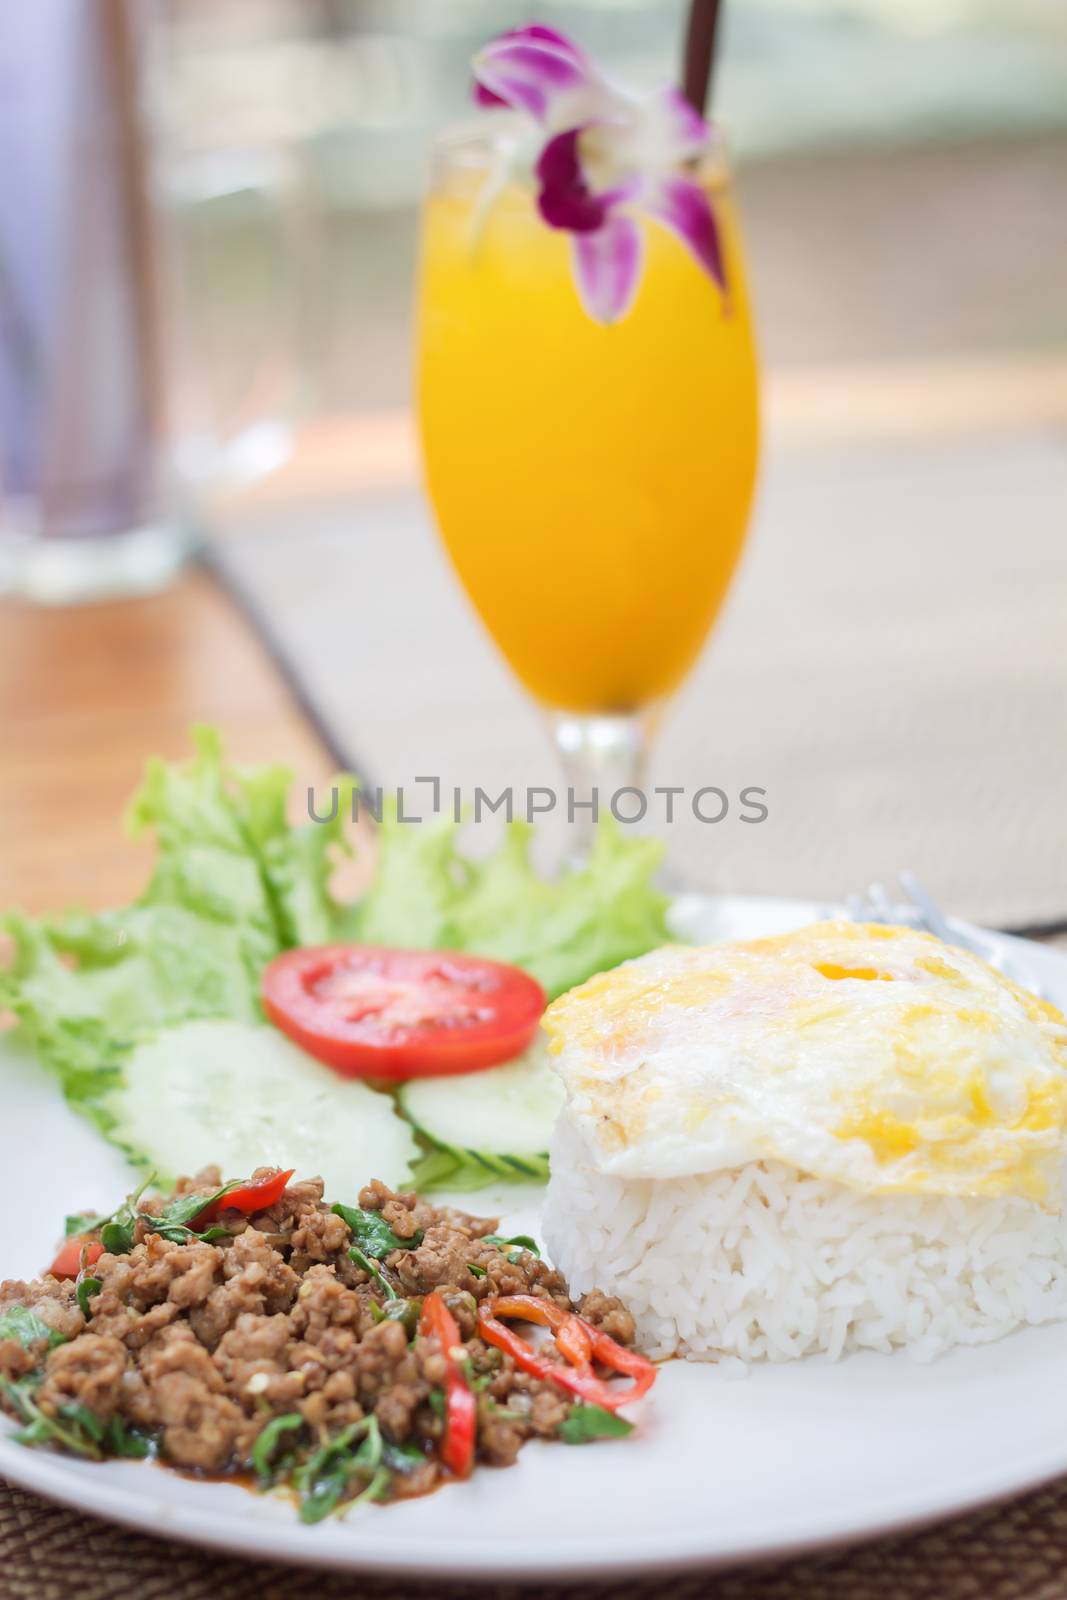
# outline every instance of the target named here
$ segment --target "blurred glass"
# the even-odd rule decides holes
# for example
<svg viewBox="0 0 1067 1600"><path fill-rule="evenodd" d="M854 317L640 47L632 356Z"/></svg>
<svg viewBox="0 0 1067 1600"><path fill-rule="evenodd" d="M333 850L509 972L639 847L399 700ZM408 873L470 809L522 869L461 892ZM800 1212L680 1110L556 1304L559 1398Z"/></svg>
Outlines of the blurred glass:
<svg viewBox="0 0 1067 1600"><path fill-rule="evenodd" d="M1063 332L1047 322L1062 297L1023 240L1038 237L1050 253L1056 238L1050 176L1067 130L1067 7L1062 0L727 0L715 109L728 133L746 204L764 348L771 365L952 346L1018 336L1010 320L1028 305L1028 343ZM344 417L410 406L411 328L417 219L432 137L468 106L470 54L489 36L530 18L529 0L207 0L166 0L164 38L170 108L187 141L226 125L233 137L286 153L303 173L317 231L302 343L306 381L316 412ZM640 85L664 80L677 73L685 0L539 0L537 17L575 35L613 72ZM200 261L198 302L203 316L226 328L243 315L243 275L219 250ZM941 147L961 152L960 165L912 170L912 157ZM969 222L981 209L1005 219L986 249ZM1006 150L1003 165L965 151L979 139ZM910 238L929 226L929 237L912 248L901 216L912 218ZM237 224L227 236L248 261ZM959 194L959 219L945 201ZM991 198L976 206L979 184Z"/></svg>
<svg viewBox="0 0 1067 1600"><path fill-rule="evenodd" d="M32 8L13 8L0 18L0 69L7 91L0 106L6 162L0 190L0 587L37 601L62 602L155 589L170 580L194 545L219 491L260 478L287 457L304 368L299 346L301 263L308 236L299 170L276 144L232 136L227 124L199 127L193 144L167 115L167 100L153 66L152 10L124 0L43 0ZM223 322L213 315L218 297L204 293L204 260L213 283L220 273L236 271L241 279Z"/></svg>

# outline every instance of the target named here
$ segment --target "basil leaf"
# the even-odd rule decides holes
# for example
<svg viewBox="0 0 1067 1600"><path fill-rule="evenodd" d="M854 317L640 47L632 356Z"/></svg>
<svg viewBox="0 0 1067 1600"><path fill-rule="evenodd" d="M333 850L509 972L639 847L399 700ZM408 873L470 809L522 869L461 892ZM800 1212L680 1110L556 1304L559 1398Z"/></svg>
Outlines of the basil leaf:
<svg viewBox="0 0 1067 1600"><path fill-rule="evenodd" d="M210 1195L191 1194L183 1195L169 1201L157 1212L138 1209L139 1199L153 1179L153 1175L108 1218L67 1217L68 1236L74 1223L80 1226L73 1231L83 1231L86 1225L93 1228L99 1227L100 1239L106 1251L115 1254L127 1254L133 1249L137 1222L143 1222L147 1228L170 1242L187 1244L194 1241L212 1243L229 1237L228 1229L214 1223L201 1233L188 1226L204 1209L217 1202L233 1189L240 1186L242 1180L233 1180Z"/></svg>
<svg viewBox="0 0 1067 1600"><path fill-rule="evenodd" d="M410 1239L402 1239L396 1235L378 1212L349 1207L336 1202L332 1207L332 1211L347 1223L357 1243L366 1254L380 1260L392 1251L399 1249L412 1249L422 1242L424 1232L418 1229Z"/></svg>
<svg viewBox="0 0 1067 1600"><path fill-rule="evenodd" d="M28 1350L36 1341L45 1340L49 1350L67 1341L67 1336L52 1328L30 1309L16 1302L0 1313L0 1341L13 1340Z"/></svg>
<svg viewBox="0 0 1067 1600"><path fill-rule="evenodd" d="M446 1398L443 1389L433 1389L428 1396L428 1403L437 1418L444 1420L446 1413Z"/></svg>
<svg viewBox="0 0 1067 1600"><path fill-rule="evenodd" d="M101 1452L96 1441L87 1435L78 1421L74 1421L69 1427L48 1416L37 1406L34 1396L38 1380L33 1374L16 1382L0 1377L0 1389L25 1425L13 1435L16 1441L28 1447L50 1444L57 1444L72 1453L99 1460Z"/></svg>
<svg viewBox="0 0 1067 1600"><path fill-rule="evenodd" d="M340 1502L352 1477L358 1473L369 1478L368 1487L350 1503L357 1505L365 1500L378 1498L388 1486L391 1474L382 1464L383 1442L377 1417L372 1414L361 1422L349 1425L336 1439L313 1454L294 1474L294 1484L301 1493L300 1518L304 1523L316 1523L332 1512ZM357 1438L363 1440L355 1451L350 1448Z"/></svg>
<svg viewBox="0 0 1067 1600"><path fill-rule="evenodd" d="M589 1403L576 1404L558 1430L558 1437L564 1442L570 1444L582 1444L601 1438L611 1438L624 1437L633 1431L633 1424L605 1408Z"/></svg>
<svg viewBox="0 0 1067 1600"><path fill-rule="evenodd" d="M301 1502L301 1522L320 1522L337 1508L342 1495L349 1485L350 1471L348 1458L340 1458L325 1472L320 1472L314 1484Z"/></svg>
<svg viewBox="0 0 1067 1600"><path fill-rule="evenodd" d="M425 1452L416 1444L396 1444L386 1440L383 1444L383 1452L382 1457L383 1465L393 1472L405 1475L426 1463L427 1458Z"/></svg>
<svg viewBox="0 0 1067 1600"><path fill-rule="evenodd" d="M183 1244L193 1241L212 1242L229 1237L226 1228L213 1225L202 1232L196 1232L188 1225L208 1206L215 1203L240 1184L241 1180L234 1180L208 1196L193 1194L179 1196L166 1203L158 1213L138 1209L138 1201L154 1179L154 1173L108 1217L68 1216L66 1220L67 1236L99 1230L100 1240L107 1252L114 1254L128 1254L133 1247L137 1222L142 1221L154 1232L171 1242Z"/></svg>
<svg viewBox="0 0 1067 1600"><path fill-rule="evenodd" d="M467 1270L476 1278L480 1279L486 1277L486 1269L474 1263L467 1263Z"/></svg>
<svg viewBox="0 0 1067 1600"><path fill-rule="evenodd" d="M98 1445L103 1439L105 1432L105 1424L97 1415L83 1405L72 1402L59 1407L58 1415L62 1418L73 1422L80 1428Z"/></svg>
<svg viewBox="0 0 1067 1600"><path fill-rule="evenodd" d="M106 1443L111 1452L121 1457L136 1459L144 1459L153 1453L154 1445L151 1438L129 1427L121 1416L116 1414L111 1417L106 1436Z"/></svg>
<svg viewBox="0 0 1067 1600"><path fill-rule="evenodd" d="M138 1219L137 1205L141 1197L154 1180L155 1174L151 1173L141 1184L109 1217L93 1219L100 1227L100 1241L107 1252L113 1254L128 1254L133 1246L136 1223Z"/></svg>
<svg viewBox="0 0 1067 1600"><path fill-rule="evenodd" d="M502 1250L508 1246L517 1246L539 1258L540 1258L540 1248L534 1239L527 1235L520 1235L507 1238L497 1235L483 1236L482 1242L493 1245ZM517 1264L518 1256L511 1255L508 1259L513 1264Z"/></svg>
<svg viewBox="0 0 1067 1600"><path fill-rule="evenodd" d="M382 1320L395 1320L401 1323L409 1337L413 1337L416 1332L421 1312L421 1300L417 1299L390 1298L381 1306Z"/></svg>
<svg viewBox="0 0 1067 1600"><path fill-rule="evenodd" d="M197 1194L187 1194L169 1202L154 1216L159 1225L156 1232L167 1226L184 1228L189 1231L188 1226L197 1216L216 1201L226 1190L220 1190L215 1194L207 1197Z"/></svg>
<svg viewBox="0 0 1067 1600"><path fill-rule="evenodd" d="M391 1473L383 1464L384 1444L377 1417L372 1413L367 1420L367 1432L363 1442L353 1458L353 1464L356 1470L370 1478L367 1488L353 1500L352 1505L358 1505L366 1501L378 1499L387 1488L391 1480Z"/></svg>
<svg viewBox="0 0 1067 1600"><path fill-rule="evenodd" d="M144 1211L137 1213L134 1220L142 1220L151 1230L166 1240L180 1244L195 1242L213 1243L230 1237L228 1228L214 1222L202 1231L197 1231L191 1225L204 1210L215 1205L234 1189L243 1186L243 1180L232 1180L210 1195L186 1194L170 1200L156 1213Z"/></svg>
<svg viewBox="0 0 1067 1600"><path fill-rule="evenodd" d="M143 1219L147 1222L151 1230L166 1240L180 1244L188 1244L194 1242L211 1243L231 1237L226 1227L213 1225L203 1232L197 1232L183 1225L166 1223L160 1223L158 1219L145 1214Z"/></svg>
<svg viewBox="0 0 1067 1600"><path fill-rule="evenodd" d="M128 1254L133 1247L134 1233L134 1221L132 1217L122 1221L112 1220L103 1225L100 1232L100 1240L106 1252L117 1255Z"/></svg>
<svg viewBox="0 0 1067 1600"><path fill-rule="evenodd" d="M211 1195L185 1194L169 1201L155 1217L160 1226L154 1231L161 1232L164 1227L181 1228L187 1233L192 1231L189 1226L202 1211L216 1204L235 1189L244 1186L246 1180L229 1181Z"/></svg>
<svg viewBox="0 0 1067 1600"><path fill-rule="evenodd" d="M388 1298L393 1298L393 1290L371 1259L356 1245L349 1247L348 1256L367 1273L377 1288Z"/></svg>
<svg viewBox="0 0 1067 1600"><path fill-rule="evenodd" d="M74 1236L92 1233L108 1219L106 1217L88 1214L72 1214L65 1217L65 1236L69 1238Z"/></svg>
<svg viewBox="0 0 1067 1600"><path fill-rule="evenodd" d="M271 1465L272 1457L283 1434L293 1431L302 1427L305 1421L300 1413L291 1413L275 1417L265 1425L257 1437L253 1446L251 1457L252 1466L260 1481L265 1484L270 1482L273 1475Z"/></svg>
<svg viewBox="0 0 1067 1600"><path fill-rule="evenodd" d="M91 1311L88 1304L90 1297L100 1292L103 1286L101 1280L95 1277L87 1277L78 1280L76 1288L76 1299L83 1316L87 1322L91 1319Z"/></svg>
<svg viewBox="0 0 1067 1600"><path fill-rule="evenodd" d="M317 1450L294 1472L293 1482L301 1496L300 1520L311 1523L321 1520L336 1506L347 1483L351 1454L348 1448L360 1428L361 1424L351 1424L340 1433L335 1440Z"/></svg>
<svg viewBox="0 0 1067 1600"><path fill-rule="evenodd" d="M391 1483L393 1474L389 1468L383 1464L374 1471L367 1488L354 1498L350 1503L352 1507L356 1507L364 1503L378 1500L384 1497Z"/></svg>

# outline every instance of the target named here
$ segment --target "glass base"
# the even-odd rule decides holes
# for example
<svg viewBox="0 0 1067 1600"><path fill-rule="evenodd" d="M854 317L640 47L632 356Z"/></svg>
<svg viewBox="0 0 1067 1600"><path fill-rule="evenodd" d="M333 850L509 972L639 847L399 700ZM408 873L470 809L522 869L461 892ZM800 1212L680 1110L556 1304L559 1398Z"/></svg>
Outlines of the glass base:
<svg viewBox="0 0 1067 1600"><path fill-rule="evenodd" d="M7 534L0 527L0 592L40 605L62 605L150 594L165 588L175 577L194 549L195 541L191 533L175 523L148 525L104 537L68 539Z"/></svg>
<svg viewBox="0 0 1067 1600"><path fill-rule="evenodd" d="M613 800L621 790L629 790L627 811L632 811L636 792L642 788L647 747L658 720L658 707L650 707L636 713L601 714L553 713L549 721L568 787L560 810L570 824L570 846L568 854L572 861L579 861L588 853L598 819L608 814Z"/></svg>
<svg viewBox="0 0 1067 1600"><path fill-rule="evenodd" d="M559 712L552 715L553 734L568 778L587 793L595 784L605 801L615 789L640 783L653 718L650 713L634 714L576 714Z"/></svg>

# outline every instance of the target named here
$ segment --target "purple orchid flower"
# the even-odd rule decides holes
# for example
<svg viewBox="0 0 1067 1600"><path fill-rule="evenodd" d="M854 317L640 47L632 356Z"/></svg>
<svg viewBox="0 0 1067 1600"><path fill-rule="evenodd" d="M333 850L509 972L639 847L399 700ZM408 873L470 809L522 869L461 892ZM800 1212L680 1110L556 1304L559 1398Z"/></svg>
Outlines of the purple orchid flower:
<svg viewBox="0 0 1067 1600"><path fill-rule="evenodd" d="M725 294L726 280L719 226L707 190L684 168L712 146L713 129L676 89L670 88L639 96L609 82L575 44L553 28L535 24L503 34L480 51L473 62L475 103L485 107L506 107L533 120L546 137L535 166L540 214L548 226L571 233L575 276L586 312L600 324L614 323L628 312L640 284L644 236L637 218L642 214L656 219L680 240L703 270Z"/></svg>

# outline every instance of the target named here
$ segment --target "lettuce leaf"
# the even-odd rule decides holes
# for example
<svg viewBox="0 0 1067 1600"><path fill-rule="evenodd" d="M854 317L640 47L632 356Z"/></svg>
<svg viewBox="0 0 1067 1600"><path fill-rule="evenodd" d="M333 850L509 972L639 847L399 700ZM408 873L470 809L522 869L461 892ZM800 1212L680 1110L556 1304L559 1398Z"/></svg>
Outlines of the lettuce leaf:
<svg viewBox="0 0 1067 1600"><path fill-rule="evenodd" d="M293 775L283 767L235 768L226 764L217 732L203 727L194 731L195 756L184 764L150 760L143 783L130 805L127 821L131 832L155 831L156 856L149 882L135 905L102 913L36 921L13 912L1 924L14 941L14 962L0 973L0 1008L14 1011L40 1059L59 1075L70 1098L90 1108L114 1081L126 1053L145 1036L189 1019L220 1017L260 1022L259 985L263 968L275 955L295 944L321 942L332 938L341 911L328 890L336 850L344 849L341 806L335 823L291 827L284 813Z"/></svg>
<svg viewBox="0 0 1067 1600"><path fill-rule="evenodd" d="M433 819L420 824L399 824L395 808L386 804L379 828L374 880L366 895L343 918L339 937L384 946L419 948L457 948L454 921L455 906L471 883L474 869L457 854L457 826L446 819Z"/></svg>
<svg viewBox="0 0 1067 1600"><path fill-rule="evenodd" d="M207 921L178 907L134 907L93 917L72 917L59 924L36 923L15 914L4 920L15 949L13 965L0 973L0 1009L13 1011L39 1060L59 1077L68 1099L107 1132L112 1122L103 1097L119 1081L125 1056L144 1035L191 1018L224 1015L245 1020L258 1019L258 1000L244 964L235 929Z"/></svg>
<svg viewBox="0 0 1067 1600"><path fill-rule="evenodd" d="M343 798L332 823L291 826L286 811L292 776L284 767L237 768L227 764L216 731L195 729L195 755L184 764L152 760L127 816L132 832L154 831L157 852L148 884L135 905L98 914L34 920L14 912L0 924L14 939L14 960L0 972L0 1008L14 1011L42 1062L58 1074L70 1099L107 1127L106 1096L136 1042L188 1020L219 1017L260 1022L259 985L264 966L285 948L349 938L389 945L469 951L524 966L553 996L593 974L665 942L666 899L651 884L662 851L659 843L601 825L588 863L550 882L530 864L531 829L513 823L496 853L481 861L460 853L458 825L446 820L401 825L393 812L382 821L374 882L360 903L343 906L330 893L330 877L345 843L342 829L355 779L336 779Z"/></svg>
<svg viewBox="0 0 1067 1600"><path fill-rule="evenodd" d="M226 765L217 731L202 727L193 731L197 755L188 763L174 764L150 760L142 786L130 804L127 821L134 836L150 828L155 832L158 854L152 877L139 903L146 906L176 906L235 931L252 985L256 990L264 966L284 948L330 940L340 911L328 892L334 847L345 848L342 831L345 807L339 804L334 822L294 827L289 825L285 809L294 774L282 765L243 769ZM349 796L353 780L338 780Z"/></svg>
<svg viewBox="0 0 1067 1600"><path fill-rule="evenodd" d="M536 977L551 998L591 976L667 941L667 900L651 883L664 852L660 841L640 837L626 838L617 823L601 822L587 863L552 880L542 878L529 860L534 830L524 823L512 822L496 854L477 862L459 853L457 824L442 819L418 826L397 823L395 811L382 817L378 871L371 889L346 920L347 936L370 943L459 949L518 965Z"/></svg>

